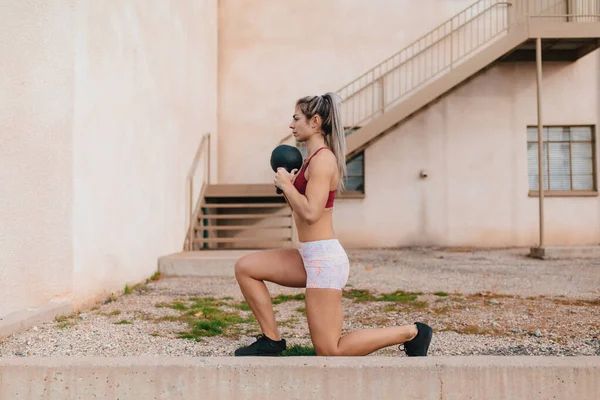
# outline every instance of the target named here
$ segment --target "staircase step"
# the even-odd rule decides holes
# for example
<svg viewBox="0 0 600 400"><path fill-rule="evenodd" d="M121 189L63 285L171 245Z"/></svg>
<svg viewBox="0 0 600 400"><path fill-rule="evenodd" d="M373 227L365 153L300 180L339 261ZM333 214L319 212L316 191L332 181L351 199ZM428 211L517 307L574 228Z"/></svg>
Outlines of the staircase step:
<svg viewBox="0 0 600 400"><path fill-rule="evenodd" d="M224 225L222 226L212 226L198 227L198 229L209 231L239 230L249 231L258 230L281 229L290 229L293 227L290 225L283 225L265 226L243 225L235 225L237 226L232 225L230 226Z"/></svg>
<svg viewBox="0 0 600 400"><path fill-rule="evenodd" d="M285 214L216 214L200 215L198 219L264 219L285 218L292 218L290 213Z"/></svg>
<svg viewBox="0 0 600 400"><path fill-rule="evenodd" d="M276 189L272 184L212 184L207 186L205 193L205 198L218 197L255 197L278 198L284 199L283 195L277 194Z"/></svg>
<svg viewBox="0 0 600 400"><path fill-rule="evenodd" d="M227 237L225 238L202 238L194 239L193 242L198 244L205 243L229 243L252 242L258 242L281 243L288 243L292 241L292 237Z"/></svg>
<svg viewBox="0 0 600 400"><path fill-rule="evenodd" d="M203 203L201 207L206 208L214 209L225 208L283 208L287 207L287 203L279 202L277 203Z"/></svg>

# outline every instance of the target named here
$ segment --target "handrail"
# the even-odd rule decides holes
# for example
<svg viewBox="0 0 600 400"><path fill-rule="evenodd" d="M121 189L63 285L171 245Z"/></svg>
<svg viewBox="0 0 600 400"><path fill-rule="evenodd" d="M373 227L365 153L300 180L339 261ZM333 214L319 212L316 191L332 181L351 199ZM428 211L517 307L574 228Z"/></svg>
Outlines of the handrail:
<svg viewBox="0 0 600 400"><path fill-rule="evenodd" d="M189 218L189 223L187 236L187 241L185 246L185 250L190 251L193 249L193 240L195 223L200 210L199 203L194 209L194 178L205 148L208 149L207 154L207 167L202 182L202 186L198 198L198 202L202 201L204 190L205 192L206 185L210 183L210 140L211 134L209 132L204 134L198 147L187 175L187 181L189 192L189 201L187 205Z"/></svg>
<svg viewBox="0 0 600 400"><path fill-rule="evenodd" d="M437 26L428 32L412 42L404 48L385 59L352 81L340 88L337 92L338 93L351 86L358 81L385 64L408 49L414 46L437 30L452 22L456 18L460 19L459 16L465 13L469 10L488 0L479 0L479 1L467 7L450 18ZM495 7L499 5L504 5L511 6L513 2L505 1L499 1L488 7L474 16L470 18L469 22L475 18ZM409 58L412 58L419 53L415 53ZM452 32L456 29L452 28ZM440 41L437 39L436 43ZM463 25L467 23L466 21Z"/></svg>

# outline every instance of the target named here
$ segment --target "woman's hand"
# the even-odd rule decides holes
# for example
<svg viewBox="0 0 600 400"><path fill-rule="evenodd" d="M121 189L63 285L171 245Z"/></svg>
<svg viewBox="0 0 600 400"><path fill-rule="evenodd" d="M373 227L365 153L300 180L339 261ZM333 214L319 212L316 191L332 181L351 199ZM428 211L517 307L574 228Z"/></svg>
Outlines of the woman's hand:
<svg viewBox="0 0 600 400"><path fill-rule="evenodd" d="M288 171L280 166L275 174L274 179L274 185L280 189L285 192L292 183L296 173L299 170L295 169L290 172L286 172Z"/></svg>

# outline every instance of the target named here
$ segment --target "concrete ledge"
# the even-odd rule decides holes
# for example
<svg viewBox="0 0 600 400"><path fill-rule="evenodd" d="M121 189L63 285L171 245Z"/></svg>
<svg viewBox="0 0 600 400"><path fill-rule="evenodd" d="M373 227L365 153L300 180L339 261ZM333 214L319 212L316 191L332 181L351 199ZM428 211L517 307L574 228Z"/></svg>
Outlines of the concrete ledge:
<svg viewBox="0 0 600 400"><path fill-rule="evenodd" d="M72 313L73 309L70 302L50 302L38 307L32 307L25 310L19 311L0 318L0 338L7 337L16 332L26 330L34 326L51 320L60 315L64 315Z"/></svg>
<svg viewBox="0 0 600 400"><path fill-rule="evenodd" d="M245 250L207 250L205 251L195 251L178 253L161 257L158 260L158 271L167 276L225 276L229 277L234 276L234 266L236 261L242 256L254 252Z"/></svg>
<svg viewBox="0 0 600 400"><path fill-rule="evenodd" d="M550 247L531 247L529 257L547 260L589 258L600 259L600 246L554 246Z"/></svg>
<svg viewBox="0 0 600 400"><path fill-rule="evenodd" d="M0 358L0 398L21 399L43 398L52 400L69 398L130 399L311 399L316 398L339 399L461 399L593 399L600 393L600 357L438 357L416 358L368 357L334 358L316 357L248 358L219 357L211 358L166 357L88 358Z"/></svg>

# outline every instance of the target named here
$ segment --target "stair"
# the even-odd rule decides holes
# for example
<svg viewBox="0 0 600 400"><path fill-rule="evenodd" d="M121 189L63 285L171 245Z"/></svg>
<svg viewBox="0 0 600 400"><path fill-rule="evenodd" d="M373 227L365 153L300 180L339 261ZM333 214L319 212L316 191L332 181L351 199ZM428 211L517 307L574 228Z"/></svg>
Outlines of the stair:
<svg viewBox="0 0 600 400"><path fill-rule="evenodd" d="M291 247L293 240L293 224L291 210L283 196L276 194L274 185L262 184L213 184L206 187L200 208L200 212L195 223L193 245L192 250L280 248Z"/></svg>

